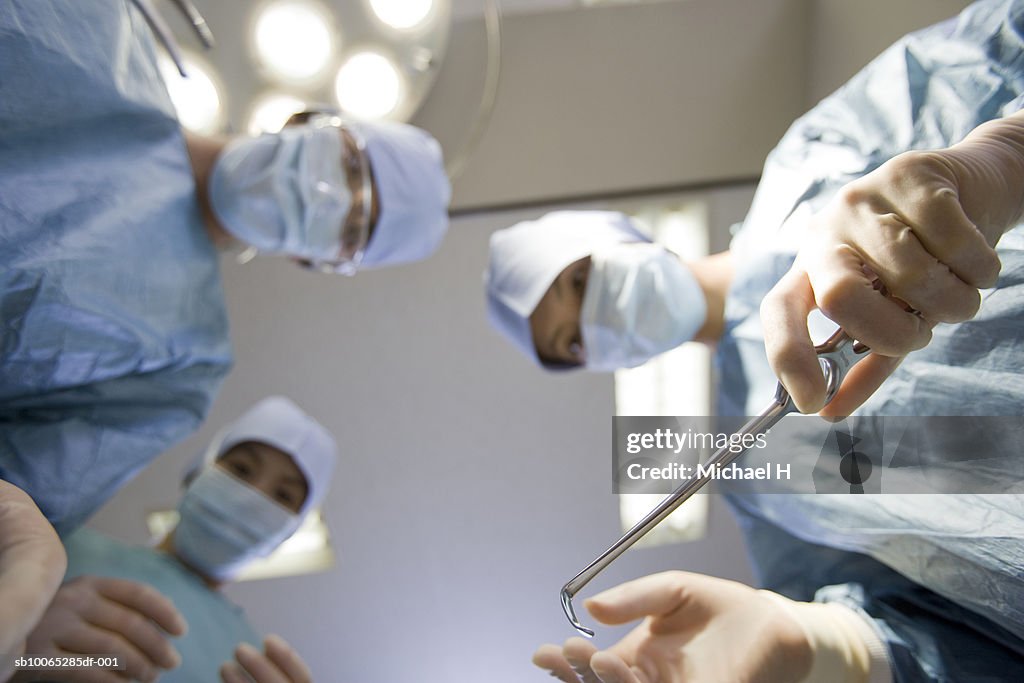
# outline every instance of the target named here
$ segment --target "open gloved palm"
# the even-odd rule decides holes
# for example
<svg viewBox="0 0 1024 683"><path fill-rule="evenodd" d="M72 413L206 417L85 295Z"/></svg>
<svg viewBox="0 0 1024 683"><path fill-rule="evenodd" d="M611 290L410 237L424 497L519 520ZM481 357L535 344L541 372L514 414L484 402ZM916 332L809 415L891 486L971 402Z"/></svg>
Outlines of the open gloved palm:
<svg viewBox="0 0 1024 683"><path fill-rule="evenodd" d="M563 681L590 683L795 683L804 677L811 667L812 651L803 630L779 601L741 583L685 572L675 571L652 575L617 586L587 601L585 606L598 621L607 624L623 624L640 618L644 621L614 646L601 651L582 638L571 638L562 647L543 645L534 656L534 663Z"/></svg>

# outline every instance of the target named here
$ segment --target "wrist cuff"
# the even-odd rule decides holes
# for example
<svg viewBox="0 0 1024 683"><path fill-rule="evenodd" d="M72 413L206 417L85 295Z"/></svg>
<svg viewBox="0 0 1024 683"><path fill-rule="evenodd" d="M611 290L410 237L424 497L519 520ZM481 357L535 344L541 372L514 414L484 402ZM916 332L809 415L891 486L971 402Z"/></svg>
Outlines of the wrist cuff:
<svg viewBox="0 0 1024 683"><path fill-rule="evenodd" d="M792 601L770 591L761 591L785 609L804 631L812 650L812 661L811 670L801 683L893 683L886 645L868 620L863 616L849 607L836 603L812 603Z"/></svg>

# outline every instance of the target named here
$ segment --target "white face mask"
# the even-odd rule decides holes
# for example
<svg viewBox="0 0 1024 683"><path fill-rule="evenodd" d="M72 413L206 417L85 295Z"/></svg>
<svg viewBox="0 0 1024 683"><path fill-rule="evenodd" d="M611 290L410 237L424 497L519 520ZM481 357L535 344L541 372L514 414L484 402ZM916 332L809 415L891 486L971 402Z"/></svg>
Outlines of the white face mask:
<svg viewBox="0 0 1024 683"><path fill-rule="evenodd" d="M581 309L580 320L585 353L585 367L590 370L607 371L638 366L655 356L693 339L705 321L707 310L703 292L690 270L676 255L655 244L622 244L593 252L591 259L591 268Z"/></svg>
<svg viewBox="0 0 1024 683"><path fill-rule="evenodd" d="M232 235L262 252L280 254L316 261L334 261L341 251L341 232L353 202L342 163L344 147L337 128L305 125L285 128L277 134L233 141L216 160L209 183L210 202L218 219Z"/></svg>
<svg viewBox="0 0 1024 683"><path fill-rule="evenodd" d="M186 563L209 578L223 580L232 578L250 561L269 554L298 528L301 518L269 498L253 487L229 474L219 467L212 465L201 472L186 491L178 507L180 520L174 532L173 541L175 551Z"/></svg>

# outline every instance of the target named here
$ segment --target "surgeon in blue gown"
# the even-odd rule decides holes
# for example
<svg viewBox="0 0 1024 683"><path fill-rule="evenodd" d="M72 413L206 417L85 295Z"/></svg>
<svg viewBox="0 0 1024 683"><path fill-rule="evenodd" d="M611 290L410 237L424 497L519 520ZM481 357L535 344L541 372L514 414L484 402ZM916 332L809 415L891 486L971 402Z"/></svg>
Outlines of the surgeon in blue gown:
<svg viewBox="0 0 1024 683"><path fill-rule="evenodd" d="M218 260L218 246L234 243L289 257L322 270L355 271L424 259L438 247L447 227L448 187L437 142L412 126L388 123L339 126L329 117L257 138L202 138L183 134L156 64L159 47L150 28L152 6L144 0L10 0L0 12L0 477L28 492L60 533L75 529L129 478L200 425L233 360Z"/></svg>
<svg viewBox="0 0 1024 683"><path fill-rule="evenodd" d="M602 370L637 365L657 353L720 326L715 342L721 415L760 413L781 376L806 411L820 409L823 395L817 364L806 365L810 343L800 325L815 304L877 351L873 360L829 408L842 416L858 406L860 415L1024 415L1021 334L1024 317L1024 228L1019 227L1024 187L1024 3L995 0L976 3L952 20L907 36L792 126L768 160L753 205L715 279L703 272L706 265L661 256L621 225L625 217L594 216L593 251L577 240L557 253L560 232L579 231L583 215L555 215L494 234L488 278L489 311L495 326L533 359L548 366L580 366ZM630 635L604 652L579 639L538 651L535 661L565 681L763 680L768 681L924 681L1017 680L1024 677L1024 510L1020 494L962 495L730 495L764 591L679 571L644 577L587 601L594 617L608 624L645 619ZM573 305L554 315L541 302L560 285ZM903 247L917 240L933 258L908 267ZM1002 472L1008 490L1020 491L1019 467ZM649 325L636 311L660 311L660 325ZM857 317L882 306L874 328ZM565 340L544 334L567 322ZM825 258L854 254L854 267ZM893 238L881 248L869 242L880 234ZM609 224L619 224L615 241L604 236ZM962 241L954 250L942 241L951 235ZM650 284L619 297L640 280Z"/></svg>
<svg viewBox="0 0 1024 683"><path fill-rule="evenodd" d="M295 532L307 514L318 507L328 492L337 456L335 440L326 429L287 398L275 396L262 399L219 433L189 476L189 483L178 506L180 522L156 548L129 545L84 527L64 538L68 561L65 583L27 640L27 651L35 655L88 654L119 655L128 668L107 680L151 680L159 673L161 681L189 683L243 681L309 683L311 673L296 652L278 636L259 638L242 611L219 591L254 560L270 553ZM52 680L92 681L103 672L96 668L83 672L20 672L12 681Z"/></svg>

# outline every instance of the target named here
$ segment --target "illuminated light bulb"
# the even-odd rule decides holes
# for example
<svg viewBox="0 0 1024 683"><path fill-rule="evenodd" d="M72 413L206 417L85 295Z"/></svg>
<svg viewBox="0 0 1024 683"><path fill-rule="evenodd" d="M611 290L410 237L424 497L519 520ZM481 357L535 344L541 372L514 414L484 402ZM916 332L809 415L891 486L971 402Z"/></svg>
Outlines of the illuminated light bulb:
<svg viewBox="0 0 1024 683"><path fill-rule="evenodd" d="M424 22L433 8L433 0L370 0L371 8L378 18L390 27L401 30L405 30L415 28Z"/></svg>
<svg viewBox="0 0 1024 683"><path fill-rule="evenodd" d="M256 19L253 36L259 60L272 74L287 81L308 81L321 74L328 65L334 52L334 37L329 23L330 15L319 6L304 0L279 0L265 6Z"/></svg>
<svg viewBox="0 0 1024 683"><path fill-rule="evenodd" d="M357 117L371 119L384 117L393 112L399 105L404 94L402 79L395 64L388 58L376 52L364 51L355 54L348 58L339 70L335 82L335 89L337 100L342 109Z"/></svg>

